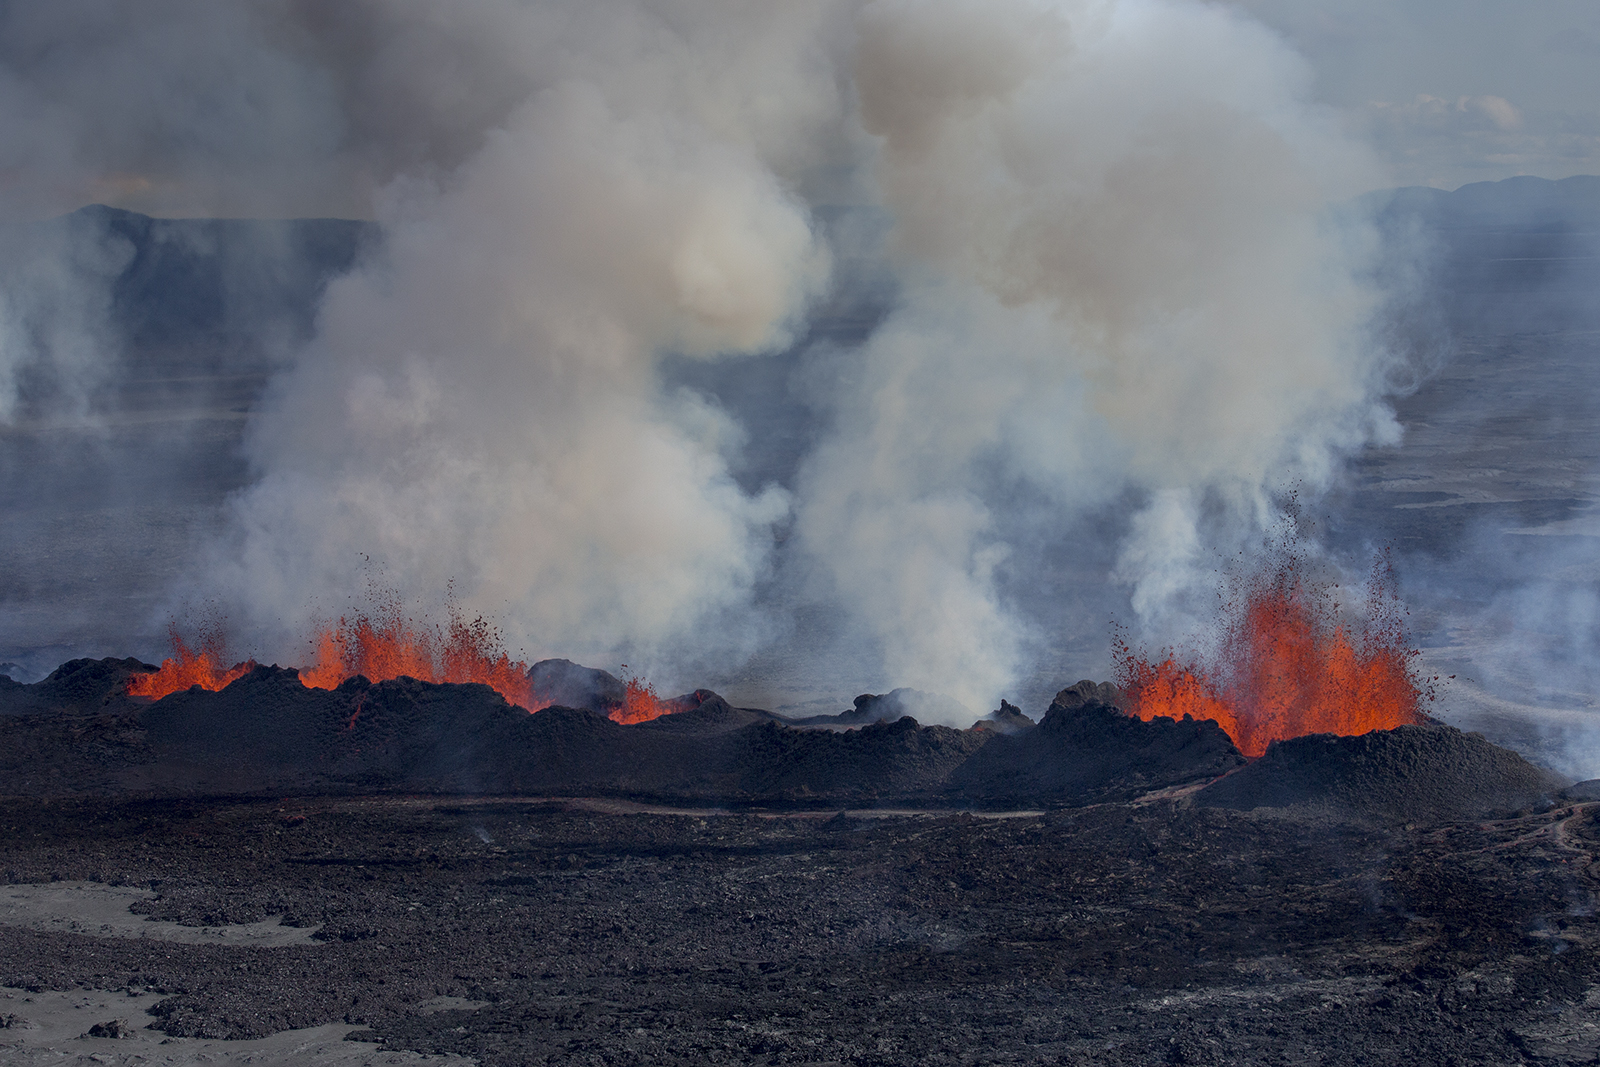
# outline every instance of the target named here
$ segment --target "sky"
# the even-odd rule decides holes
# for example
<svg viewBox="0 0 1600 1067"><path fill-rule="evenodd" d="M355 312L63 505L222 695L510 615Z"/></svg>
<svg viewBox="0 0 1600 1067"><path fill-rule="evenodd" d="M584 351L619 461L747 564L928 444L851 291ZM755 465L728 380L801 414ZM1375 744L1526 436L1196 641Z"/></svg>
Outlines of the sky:
<svg viewBox="0 0 1600 1067"><path fill-rule="evenodd" d="M1552 179L1600 172L1600 5L1582 0L1537 0L1527 3L1481 0L1441 3L1436 0L1245 0L1237 5L1284 35L1313 66L1315 97L1340 111L1352 130L1371 139L1397 185L1451 187L1527 174Z"/></svg>
<svg viewBox="0 0 1600 1067"><path fill-rule="evenodd" d="M163 216L374 216L374 196L400 172L415 174L419 163L445 172L475 151L483 131L502 121L528 85L505 71L519 69L518 39L482 31L516 3L416 8L420 16L396 20L386 39L370 36L369 3L311 4L297 0L195 5L179 0L84 0L50 5L0 3L0 219L49 217L95 201ZM1331 108L1350 134L1371 144L1383 165L1371 184L1449 187L1524 174L1553 178L1600 171L1600 5L1574 0L1436 2L1432 0L1239 0L1234 6L1280 33L1310 64L1311 98Z"/></svg>

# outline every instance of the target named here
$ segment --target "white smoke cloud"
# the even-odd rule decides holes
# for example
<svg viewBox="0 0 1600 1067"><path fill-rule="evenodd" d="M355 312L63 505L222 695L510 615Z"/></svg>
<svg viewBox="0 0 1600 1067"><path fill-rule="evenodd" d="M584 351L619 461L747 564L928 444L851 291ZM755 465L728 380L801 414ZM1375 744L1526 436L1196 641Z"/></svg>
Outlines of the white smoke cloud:
<svg viewBox="0 0 1600 1067"><path fill-rule="evenodd" d="M333 612L358 580L357 552L383 561L386 580L426 602L453 584L465 607L494 616L514 648L607 658L625 649L682 649L686 633L715 648L703 625L712 615L742 608L767 565L771 524L787 514L787 496L775 487L747 495L729 477L723 448L740 433L722 412L689 394L664 395L653 366L663 350L701 356L765 351L785 344L792 324L827 281L828 253L813 235L806 209L761 156L772 112L739 117L703 54L647 78L635 65L611 82L581 76L596 60L585 27L570 41L572 73L535 90L462 166L440 179L397 181L379 206L389 236L381 258L329 288L316 341L276 386L248 441L261 479L235 502L237 532L202 585L248 607L252 629L303 635L310 612ZM621 18L635 10L614 7L599 43L615 47Z"/></svg>
<svg viewBox="0 0 1600 1067"><path fill-rule="evenodd" d="M855 68L863 123L882 145L876 172L896 225L894 241L906 291L903 305L866 347L860 393L843 401L837 433L810 462L797 523L814 555L835 574L838 595L870 625L900 683L947 692L981 708L1015 678L1023 624L1001 597L992 570L1010 551L1007 508L1016 486L1044 493L1064 515L1096 506L1127 485L1155 494L1119 564L1142 616L1158 618L1171 595L1195 586L1199 511L1182 503L1202 493L1221 501L1229 530L1270 520L1267 492L1290 483L1320 484L1342 452L1393 432L1389 413L1373 400L1384 357L1362 337L1374 300L1359 280L1369 239L1334 223L1327 206L1373 180L1371 161L1307 100L1307 73L1294 55L1262 27L1210 5L1140 1L1063 3L881 0L863 11Z"/></svg>

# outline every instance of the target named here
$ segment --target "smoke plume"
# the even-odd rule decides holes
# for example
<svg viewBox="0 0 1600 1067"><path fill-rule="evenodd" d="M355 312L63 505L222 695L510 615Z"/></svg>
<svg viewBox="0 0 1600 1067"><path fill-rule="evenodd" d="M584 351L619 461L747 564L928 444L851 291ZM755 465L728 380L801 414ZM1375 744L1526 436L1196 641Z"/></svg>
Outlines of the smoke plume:
<svg viewBox="0 0 1600 1067"><path fill-rule="evenodd" d="M1012 513L1030 494L1042 496L1064 521L1131 489L1143 500L1117 567L1139 615L1154 627L1206 574L1199 548L1239 538L1271 518L1273 490L1325 482L1340 454L1394 431L1376 392L1386 355L1365 337L1374 297L1360 281L1372 243L1359 226L1334 218L1328 206L1373 179L1367 156L1306 100L1306 70L1271 34L1217 6L1167 3L875 3L862 12L854 70L863 126L875 139L874 178L896 222L892 253L900 266L905 298L864 349L862 384L840 402L837 431L809 462L797 519L809 548L836 575L838 591L882 643L890 673L982 706L1016 677L1026 620L1002 598L995 568L1038 566Z"/></svg>
<svg viewBox="0 0 1600 1067"><path fill-rule="evenodd" d="M154 213L351 215L377 219L384 239L325 291L309 341L284 340L244 441L249 483L227 503L227 525L173 595L222 603L243 645L292 663L312 619L337 615L381 562L383 581L424 606L452 587L464 607L496 619L513 649L679 672L784 643L804 657L804 634L786 623L798 607L825 613L879 664L872 683L941 692L980 712L1040 666L1089 674L1104 663L1060 665L1053 627L1092 606L1052 600L1042 578L1063 557L1107 559L1139 620L1162 635L1206 588L1207 552L1233 547L1272 523L1285 486L1321 487L1347 452L1395 433L1382 397L1390 356L1371 336L1373 239L1364 219L1329 207L1382 182L1373 162L1310 97L1307 68L1274 34L1225 7L1186 0L824 0L758 5L724 0L197 4L84 3L6 9L1 89L36 165L10 210L40 214L94 197ZM785 475L753 484L734 475L766 417L674 380L668 365L763 359L794 374L812 421ZM816 310L864 277L892 279L862 342L820 338ZM1074 545L1088 524L1112 532L1119 546Z"/></svg>

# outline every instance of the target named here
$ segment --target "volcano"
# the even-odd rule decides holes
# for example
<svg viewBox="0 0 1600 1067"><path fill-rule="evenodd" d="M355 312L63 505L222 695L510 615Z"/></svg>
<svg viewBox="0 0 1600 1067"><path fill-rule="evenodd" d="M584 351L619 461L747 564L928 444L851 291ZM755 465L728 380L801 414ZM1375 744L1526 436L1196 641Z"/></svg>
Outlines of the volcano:
<svg viewBox="0 0 1600 1067"><path fill-rule="evenodd" d="M870 709L896 706L905 696L864 694L850 713L794 720L763 710L735 707L709 689L660 700L638 683L564 661L543 661L528 669L519 687L558 687L571 702L527 709L484 683L433 682L403 675L374 682L359 673L328 689L287 668L241 664L217 690L198 684L153 700L142 695L150 680L179 667L110 659L71 661L32 686L0 678L0 725L7 733L12 793L109 795L328 794L380 791L484 795L584 795L647 802L817 809L840 805L906 805L983 810L1125 802L1162 791L1205 786L1197 801L1235 807L1331 805L1353 813L1394 812L1415 819L1517 809L1558 795L1566 782L1473 735L1431 724L1350 737L1309 736L1274 743L1253 764L1215 720L1128 714L1129 694L1108 683L1080 682L1060 692L1036 722L1009 705L967 729L921 725L912 717L874 718ZM630 701L648 701L652 715L629 719Z"/></svg>
<svg viewBox="0 0 1600 1067"><path fill-rule="evenodd" d="M0 870L0 1046L9 1061L81 1048L99 1055L255 1057L287 1040L319 1066L351 1054L405 1063L418 1052L488 1065L569 1061L578 1048L666 1063L839 1061L872 1033L875 1064L939 1063L951 1028L1021 1062L1279 1063L1315 1048L1332 1059L1565 1062L1591 1048L1600 951L1592 857L1600 845L1600 810L1589 782L1577 788L1476 736L1433 725L1279 740L1250 762L1216 721L1129 715L1117 686L1086 681L1062 689L1036 722L1012 706L964 731L899 719L800 725L700 690L664 701L672 713L627 725L612 718L628 684L564 660L533 664L528 678L569 698L533 713L484 684L354 676L329 689L306 685L296 670L256 665L216 691L197 685L154 700L128 692L154 665L111 659L70 661L33 686L0 679ZM852 712L888 699L867 693Z"/></svg>

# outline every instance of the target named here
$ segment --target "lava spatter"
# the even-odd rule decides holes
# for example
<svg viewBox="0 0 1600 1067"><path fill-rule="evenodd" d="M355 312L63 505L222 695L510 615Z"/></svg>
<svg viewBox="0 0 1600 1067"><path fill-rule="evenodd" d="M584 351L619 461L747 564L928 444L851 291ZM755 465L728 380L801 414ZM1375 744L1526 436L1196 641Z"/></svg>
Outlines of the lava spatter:
<svg viewBox="0 0 1600 1067"><path fill-rule="evenodd" d="M192 647L183 640L175 626L169 632L174 656L164 659L158 671L129 678L128 694L156 699L197 686L213 691L220 690L247 673L257 665L252 659L226 667L225 644L220 628L211 627L202 631Z"/></svg>
<svg viewBox="0 0 1600 1067"><path fill-rule="evenodd" d="M1339 609L1332 585L1311 580L1300 555L1280 554L1249 579L1225 606L1218 621L1221 632L1210 654L1182 656L1170 650L1155 658L1119 639L1114 644L1119 683L1128 695L1128 713L1147 721L1159 716L1215 720L1247 757L1261 757L1273 741L1319 733L1352 735L1426 721L1422 709L1429 693L1413 676L1409 640L1390 570L1382 564L1374 567L1364 617L1352 619Z"/></svg>

